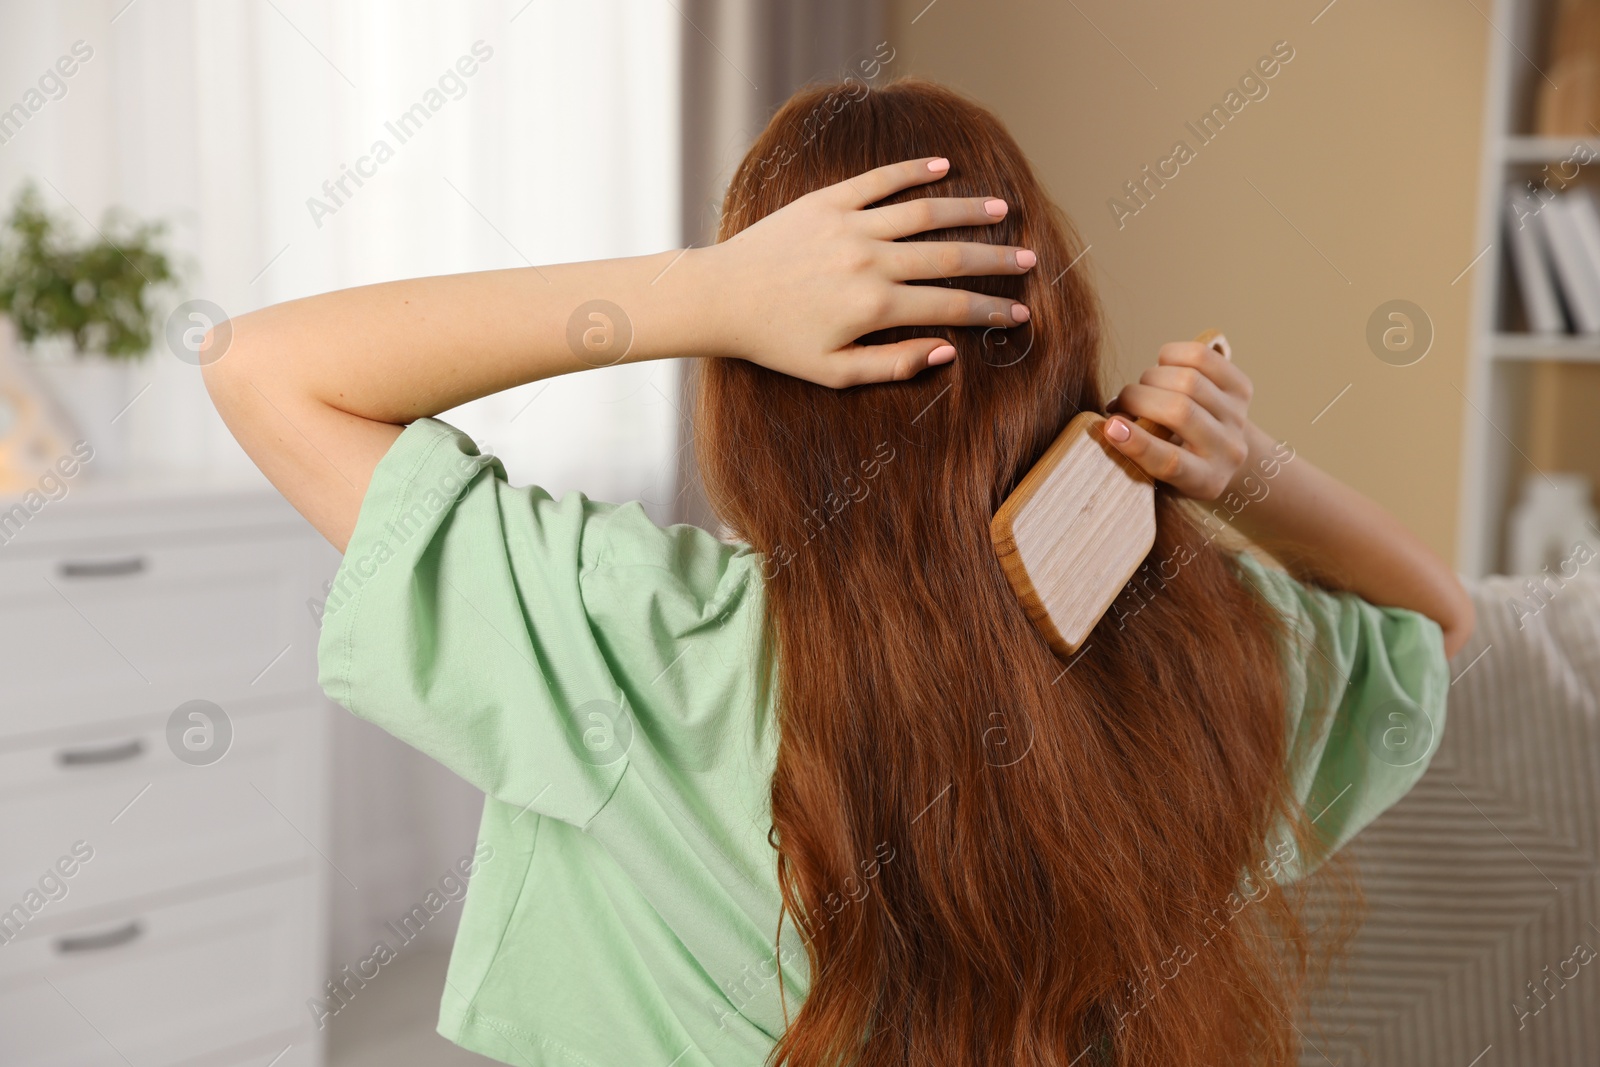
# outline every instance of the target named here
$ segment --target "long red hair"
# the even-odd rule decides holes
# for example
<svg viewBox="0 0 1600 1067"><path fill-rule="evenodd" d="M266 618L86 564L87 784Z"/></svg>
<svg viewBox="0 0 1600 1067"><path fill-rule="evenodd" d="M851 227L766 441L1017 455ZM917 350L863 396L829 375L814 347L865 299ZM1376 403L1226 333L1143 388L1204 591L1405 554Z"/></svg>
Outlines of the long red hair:
<svg viewBox="0 0 1600 1067"><path fill-rule="evenodd" d="M911 380L834 391L739 360L696 361L696 459L713 509L765 557L767 647L773 650L780 739L770 807L784 911L802 932L811 982L769 1062L804 1067L831 1065L1291 1065L1297 1058L1295 1015L1314 943L1299 892L1274 885L1270 874L1293 853L1303 862L1320 846L1289 785L1281 620L1248 585L1185 500L1158 484L1158 538L1140 582L1139 612L1105 620L1070 665L1057 659L1030 624L1002 573L987 533L990 516L1073 414L1103 408L1100 314L1076 232L1045 195L1018 146L993 114L941 86L905 78L878 89L828 84L801 90L774 117L730 181L719 238L723 240L805 193L892 161L948 156L948 177L892 197L999 195L1011 210L996 226L923 233L912 239L989 241L1035 249L1040 262L1028 275L937 281L1016 299L1032 310L1031 322L1014 330L900 329L872 337L950 336L958 357Z"/></svg>

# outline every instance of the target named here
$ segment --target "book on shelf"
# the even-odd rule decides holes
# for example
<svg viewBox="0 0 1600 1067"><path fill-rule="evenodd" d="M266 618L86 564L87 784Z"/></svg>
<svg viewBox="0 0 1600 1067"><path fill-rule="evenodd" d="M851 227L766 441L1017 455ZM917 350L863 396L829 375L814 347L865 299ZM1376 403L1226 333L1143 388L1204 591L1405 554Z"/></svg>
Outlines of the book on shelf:
<svg viewBox="0 0 1600 1067"><path fill-rule="evenodd" d="M1515 187L1505 190L1506 217L1505 222L1513 271L1516 277L1529 332L1544 335L1565 333L1566 325L1557 293L1550 260L1542 232L1542 225L1537 221L1538 201Z"/></svg>
<svg viewBox="0 0 1600 1067"><path fill-rule="evenodd" d="M1567 213L1596 280L1595 297L1600 301L1600 212L1593 189L1582 185L1562 195L1566 198Z"/></svg>
<svg viewBox="0 0 1600 1067"><path fill-rule="evenodd" d="M1565 191L1546 199L1535 218L1541 226L1562 297L1578 334L1600 335L1600 233L1591 235L1587 231L1594 209L1593 201Z"/></svg>

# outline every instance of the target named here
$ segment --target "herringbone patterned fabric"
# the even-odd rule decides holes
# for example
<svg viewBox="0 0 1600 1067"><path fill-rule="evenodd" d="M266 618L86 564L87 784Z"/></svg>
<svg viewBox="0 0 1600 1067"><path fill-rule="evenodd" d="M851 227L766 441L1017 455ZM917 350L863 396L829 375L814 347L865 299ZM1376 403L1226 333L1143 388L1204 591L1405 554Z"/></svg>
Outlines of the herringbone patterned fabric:
<svg viewBox="0 0 1600 1067"><path fill-rule="evenodd" d="M1472 585L1478 620L1475 636L1454 660L1446 728L1430 767L1416 787L1349 845L1361 872L1370 911L1342 976L1308 1005L1322 1036L1304 1044L1303 1067L1595 1067L1600 1064L1600 580L1600 563L1589 563L1589 572L1559 585L1552 578L1536 597L1524 579L1493 577Z"/></svg>

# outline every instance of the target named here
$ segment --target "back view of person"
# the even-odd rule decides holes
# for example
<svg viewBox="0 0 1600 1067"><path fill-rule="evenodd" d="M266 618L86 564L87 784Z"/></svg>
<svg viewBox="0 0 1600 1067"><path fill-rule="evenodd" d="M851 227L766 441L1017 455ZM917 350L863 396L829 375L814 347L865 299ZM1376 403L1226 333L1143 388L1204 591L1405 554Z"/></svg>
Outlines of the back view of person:
<svg viewBox="0 0 1600 1067"><path fill-rule="evenodd" d="M880 88L813 86L788 101L751 149L729 186L719 244L667 274L634 260L544 268L546 288L518 271L393 283L266 309L235 323L234 352L206 368L217 407L275 484L346 552L320 634L321 682L331 697L450 766L486 792L480 852L441 1004L441 1033L484 1054L518 1064L1182 1065L1295 1063L1297 999L1320 943L1296 887L1421 777L1443 724L1447 658L1471 632L1470 606L1449 570L1389 516L1250 423L1245 372L1192 343L1163 346L1158 365L1120 393L1106 436L1157 479L1158 537L1146 565L1070 663L1054 657L1006 583L988 538L989 517L1074 413L1105 410L1099 312L1078 239L995 116L939 85L904 79ZM509 486L500 463L435 415L466 398L580 366L560 351L563 320L591 296L629 309L644 358L694 354L694 451L724 533L653 523L641 507ZM1216 514L1304 562L1299 578L1219 543ZM320 346L318 326L355 320L368 332L353 352ZM328 455L371 473L363 491L347 492L321 468ZM282 409L294 413L312 452L267 425ZM1165 442L1130 424L1140 414L1179 434ZM1318 588L1312 574L1338 571L1343 590ZM277 391L277 404L255 408L249 388ZM821 342L786 345L816 324Z"/></svg>
<svg viewBox="0 0 1600 1067"><path fill-rule="evenodd" d="M871 1032L861 1062L1064 1063L1108 1034L1119 1063L1205 1063L1292 1062L1294 996L1306 957L1305 933L1281 893L1232 917L1244 878L1316 864L1415 779L1421 765L1396 775L1353 736L1323 759L1347 761L1322 802L1351 782L1385 791L1311 826L1289 757L1291 746L1334 728L1320 713L1342 688L1303 670L1319 659L1276 609L1302 596L1283 576L1221 549L1179 490L1157 483L1158 537L1148 563L1067 669L1039 639L1003 577L986 533L991 515L1073 414L1101 409L1100 317L1077 237L1046 196L1016 144L990 113L931 83L905 81L837 103L847 87L820 87L792 98L751 150L727 192L722 241L796 197L893 160L938 154L963 161L939 195L996 195L1011 208L998 226L933 232L917 238L999 242L1036 250L1042 266L1024 276L980 278L970 286L1024 303L1031 317L1018 331L969 331L948 368L900 384L832 392L744 361L698 363L697 454L718 513L762 552L771 642L778 650L780 744L771 802L786 908L798 917L822 913L884 841L896 851L863 901L820 924L805 948L818 979L781 1046L788 1063L820 1064L853 1051L852 1034ZM1397 695L1439 701L1441 656L1399 680L1353 679L1341 726ZM1425 630L1427 619L1388 617L1381 626ZM1347 601L1332 609L1337 619L1375 610ZM1297 670L1287 681L1279 669L1286 649Z"/></svg>

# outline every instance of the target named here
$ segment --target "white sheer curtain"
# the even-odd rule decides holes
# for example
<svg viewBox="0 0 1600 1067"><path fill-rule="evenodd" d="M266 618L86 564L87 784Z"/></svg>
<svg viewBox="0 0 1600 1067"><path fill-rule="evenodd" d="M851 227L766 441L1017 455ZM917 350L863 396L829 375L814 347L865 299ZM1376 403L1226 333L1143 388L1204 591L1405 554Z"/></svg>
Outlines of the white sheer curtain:
<svg viewBox="0 0 1600 1067"><path fill-rule="evenodd" d="M179 299L205 297L232 314L316 292L396 278L645 253L680 244L680 17L670 3L629 0L394 3L381 0L82 0L7 3L0 5L0 110L12 106L78 40L93 51L64 85L0 143L0 193L7 201L23 178L34 177L50 206L85 229L111 204L174 221L172 239L188 269ZM662 362L586 372L510 391L443 414L504 460L513 481L610 500L642 499L657 521L669 521L677 484L679 366ZM333 959L345 962L370 948L372 930L408 908L471 844L481 798L446 772L342 712L335 717L334 857L363 889L333 878ZM140 397L127 412L135 466L181 468L223 478L256 476L211 408L196 371L159 347L137 372Z"/></svg>
<svg viewBox="0 0 1600 1067"><path fill-rule="evenodd" d="M395 278L659 251L679 244L678 17L670 5L607 0L576 5L544 0L385 3L371 0L100 0L54 4L0 4L0 107L8 106L78 39L95 53L0 151L0 192L7 196L26 175L38 178L48 202L86 228L110 203L175 222L174 239L191 266L180 296L209 298L232 314L305 294ZM660 520L675 490L676 363L589 372L515 390L445 414L504 460L515 482L537 481L556 493L575 487L603 499L644 498ZM245 472L249 465L209 409L193 370L159 351L139 372L152 386L129 411L138 458L144 464ZM398 131L388 127L418 103L440 105ZM374 171L362 184L324 189L352 169ZM380 140L393 154L373 160Z"/></svg>
<svg viewBox="0 0 1600 1067"><path fill-rule="evenodd" d="M235 10L202 8L201 26L225 38L202 52L222 78L234 67L235 43L259 51L255 82L265 196L257 260L240 265L250 271L281 255L260 279L272 299L388 278L637 254L677 244L676 22L670 6L618 2L574 5L547 0L442 4L276 0ZM536 481L557 493L575 487L603 499L671 499L675 366L653 364L584 373L510 391L444 415L504 459L515 481ZM332 213L313 221L309 198L332 203L322 186L356 166L375 172ZM415 132L402 123L408 107L445 101ZM377 141L394 148L387 162L367 162Z"/></svg>

